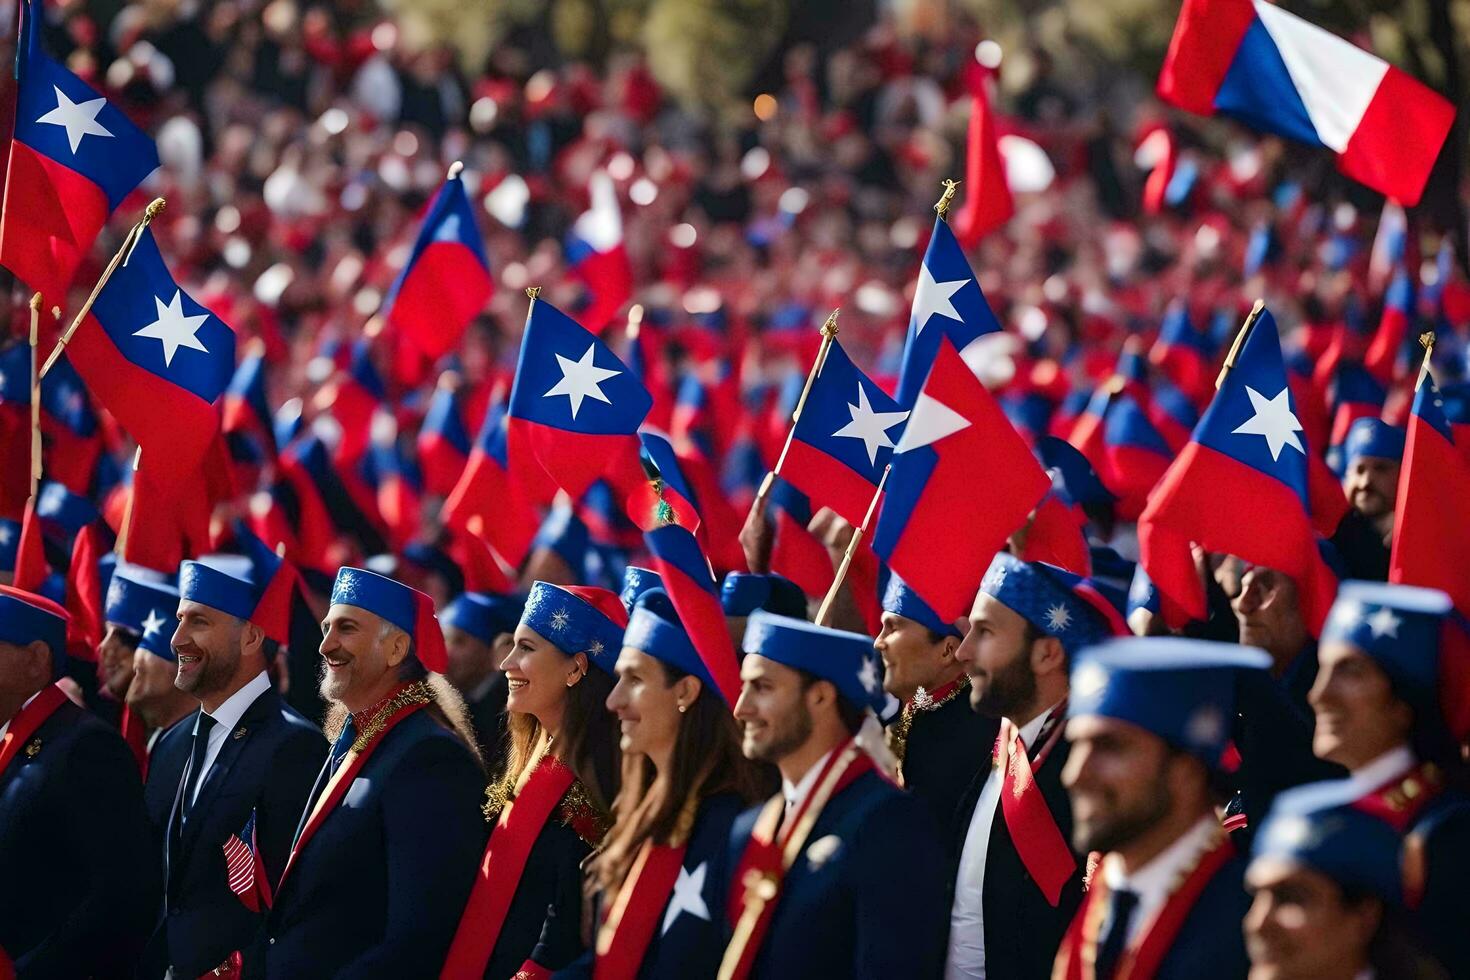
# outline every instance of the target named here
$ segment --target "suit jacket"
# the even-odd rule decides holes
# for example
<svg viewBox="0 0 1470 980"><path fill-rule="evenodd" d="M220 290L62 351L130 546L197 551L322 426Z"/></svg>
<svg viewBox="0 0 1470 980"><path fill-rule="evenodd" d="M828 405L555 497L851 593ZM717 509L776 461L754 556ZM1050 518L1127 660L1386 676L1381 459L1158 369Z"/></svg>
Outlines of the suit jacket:
<svg viewBox="0 0 1470 980"><path fill-rule="evenodd" d="M129 977L159 897L159 872L153 852L137 763L116 730L69 701L62 704L37 730L0 776L0 945L15 963L19 978Z"/></svg>
<svg viewBox="0 0 1470 980"><path fill-rule="evenodd" d="M190 714L163 734L154 748L145 794L165 880L164 899L138 975L157 979L172 965L176 976L196 977L220 965L234 951L248 949L260 927L261 915L250 911L229 888L223 846L231 835L239 835L254 810L256 839L271 888L282 872L302 809L328 748L319 730L286 704L274 689L267 689L252 702L223 743L199 790L189 820L181 821L181 782L191 751L198 712Z"/></svg>
<svg viewBox="0 0 1470 980"><path fill-rule="evenodd" d="M1155 975L1156 980L1236 980L1247 976L1250 968L1241 924L1249 910L1251 900L1244 887L1244 874L1249 859L1238 853L1213 875L1192 906Z"/></svg>
<svg viewBox="0 0 1470 980"><path fill-rule="evenodd" d="M932 710L915 712L909 729L901 768L905 788L930 806L937 826L949 826L978 772L987 771L998 729L998 721L978 714L972 710L968 695L969 687L964 687L950 700Z"/></svg>
<svg viewBox="0 0 1470 980"><path fill-rule="evenodd" d="M486 840L487 826L479 807L486 779L468 749L425 711L415 712L385 734L343 797L297 854L268 914L262 939L266 974L272 978L382 977L395 979L437 976L469 893ZM324 765L307 801L308 812L323 790L330 773Z"/></svg>
<svg viewBox="0 0 1470 980"><path fill-rule="evenodd" d="M819 816L800 854L787 873L751 977L762 979L830 977L879 980L901 977L917 980L938 976L942 968L947 909L944 899L946 862L936 826L925 804L870 770L831 798ZM738 867L759 813L759 806L742 814L732 826L730 868Z"/></svg>
<svg viewBox="0 0 1470 980"><path fill-rule="evenodd" d="M1076 870L1063 888L1057 905L1052 907L1023 864L998 803L989 837L982 890L986 974L990 977L1022 980L1050 978L1055 954L1081 901L1086 855L1074 855ZM1071 746L1063 735L1034 774L1035 782L1064 839L1070 842L1073 824L1069 797L1060 780ZM960 860L976 805L991 768L986 765L973 779L955 816L947 909L953 904ZM949 917L944 917L947 935Z"/></svg>

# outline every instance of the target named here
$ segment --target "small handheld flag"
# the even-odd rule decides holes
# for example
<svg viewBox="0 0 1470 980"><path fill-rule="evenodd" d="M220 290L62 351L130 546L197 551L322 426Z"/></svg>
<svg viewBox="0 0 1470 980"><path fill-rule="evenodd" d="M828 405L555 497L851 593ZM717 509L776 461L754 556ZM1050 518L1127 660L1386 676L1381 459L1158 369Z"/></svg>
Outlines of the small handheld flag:
<svg viewBox="0 0 1470 980"><path fill-rule="evenodd" d="M253 912L268 910L272 904L271 889L257 845L256 834L256 811L253 810L239 834L231 834L222 846L226 862L227 882L230 889L247 909Z"/></svg>

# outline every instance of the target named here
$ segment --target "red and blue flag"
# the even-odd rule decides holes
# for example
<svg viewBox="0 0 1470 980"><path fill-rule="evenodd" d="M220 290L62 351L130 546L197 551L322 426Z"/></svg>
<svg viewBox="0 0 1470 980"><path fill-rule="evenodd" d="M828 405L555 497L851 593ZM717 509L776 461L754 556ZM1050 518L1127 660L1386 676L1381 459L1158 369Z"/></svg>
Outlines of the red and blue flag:
<svg viewBox="0 0 1470 980"><path fill-rule="evenodd" d="M1397 495L1388 581L1442 589L1449 594L1460 613L1470 615L1470 533L1470 516L1464 505L1470 498L1470 463L1457 444L1433 379L1426 370L1413 402Z"/></svg>
<svg viewBox="0 0 1470 980"><path fill-rule="evenodd" d="M416 441L417 454L425 491L431 495L446 496L454 489L467 463L471 447L470 439L465 425L457 386L441 377L441 382L434 392Z"/></svg>
<svg viewBox="0 0 1470 980"><path fill-rule="evenodd" d="M483 535L492 547L512 565L519 565L529 549L541 522L535 505L519 481L513 479L508 463L508 438L506 406L502 400L493 398L457 483L445 500L441 513L442 520L451 528L466 530L477 517L482 523Z"/></svg>
<svg viewBox="0 0 1470 980"><path fill-rule="evenodd" d="M725 702L733 707L740 694L739 659L725 621L717 584L714 580L709 562L690 529L678 524L669 524L646 531L644 538L655 570L659 574L683 625Z"/></svg>
<svg viewBox="0 0 1470 980"><path fill-rule="evenodd" d="M624 243L621 212L612 178L603 170L592 174L588 188L590 206L574 223L565 240L565 255L572 275L582 282L588 294L587 302L579 311L579 318L593 330L601 330L633 295L633 274Z"/></svg>

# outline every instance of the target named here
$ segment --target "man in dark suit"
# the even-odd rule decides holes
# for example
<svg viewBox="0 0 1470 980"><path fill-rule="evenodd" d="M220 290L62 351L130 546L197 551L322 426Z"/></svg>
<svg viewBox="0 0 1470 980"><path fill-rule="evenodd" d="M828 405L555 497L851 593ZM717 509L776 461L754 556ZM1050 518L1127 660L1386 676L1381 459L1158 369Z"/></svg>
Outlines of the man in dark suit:
<svg viewBox="0 0 1470 980"><path fill-rule="evenodd" d="M489 830L479 809L486 780L473 749L474 735L458 698L441 675L447 665L444 640L428 595L366 570L343 567L334 586L320 650L325 666L321 689L330 706L326 727L336 741L310 795L264 931L264 975L274 978L374 978L433 977L440 969L474 880Z"/></svg>
<svg viewBox="0 0 1470 980"><path fill-rule="evenodd" d="M177 622L170 644L179 662L175 685L199 700L198 710L168 731L154 748L146 791L149 813L161 843L165 898L139 974L144 977L195 977L214 970L251 945L262 918L232 890L224 846L253 820L254 843L270 887L282 873L300 811L328 747L319 730L284 703L265 670L287 628L284 618L262 607L262 589L222 557L211 562L186 562L181 570Z"/></svg>
<svg viewBox="0 0 1470 980"><path fill-rule="evenodd" d="M856 736L872 708L884 701L870 638L759 611L749 617L741 673L743 686L733 714L743 729L743 753L749 758L772 763L782 772L782 794L737 819L731 830L735 929L722 965L722 976L773 978L845 977L854 978L932 977L938 973L942 948L945 860L929 807L886 780Z"/></svg>
<svg viewBox="0 0 1470 980"><path fill-rule="evenodd" d="M975 776L958 809L954 828L958 865L954 875L946 969L948 978L1049 978L1056 949L1081 899L1085 854L1069 848L1073 814L1060 778L1070 750L1063 732L1070 661L1083 646L1124 630L1121 617L1088 582L1057 567L997 553L973 604L968 633L956 654L971 678L971 706L992 723L987 746L993 761Z"/></svg>
<svg viewBox="0 0 1470 980"><path fill-rule="evenodd" d="M136 761L116 731L68 700L55 684L65 655L66 614L59 606L29 592L0 585L0 975L12 970L21 978L123 977L130 973L158 896L158 870L149 846L150 837Z"/></svg>
<svg viewBox="0 0 1470 980"><path fill-rule="evenodd" d="M519 621L524 602L521 597L473 592L466 592L449 603L439 616L447 652L446 678L464 697L487 771L493 775L503 770L508 746L506 705L509 684L499 667L511 650L513 633Z"/></svg>

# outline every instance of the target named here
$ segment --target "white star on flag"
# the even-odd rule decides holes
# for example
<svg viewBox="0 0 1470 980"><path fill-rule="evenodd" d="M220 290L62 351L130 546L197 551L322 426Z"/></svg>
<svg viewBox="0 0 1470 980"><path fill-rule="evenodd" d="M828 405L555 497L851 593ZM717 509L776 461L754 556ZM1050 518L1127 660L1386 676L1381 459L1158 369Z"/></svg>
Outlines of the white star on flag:
<svg viewBox="0 0 1470 980"><path fill-rule="evenodd" d="M1265 437L1274 462L1278 460L1284 446L1289 445L1305 456L1304 447L1296 433L1304 429L1289 406L1289 388L1284 388L1274 397L1269 399L1249 386L1246 386L1246 392L1252 404L1254 415L1233 430L1233 434L1255 434Z"/></svg>
<svg viewBox="0 0 1470 980"><path fill-rule="evenodd" d="M72 102L59 87L53 85L57 100L57 106L38 118L35 122L60 126L65 129L72 154L76 153L84 136L91 135L110 137L114 135L97 121L97 116L106 103L105 98L98 98L79 103Z"/></svg>
<svg viewBox="0 0 1470 980"><path fill-rule="evenodd" d="M166 368L171 366L172 359L180 347L187 347L209 354L207 349L197 336L197 331L209 318L209 314L187 315L183 311L181 290L176 289L174 296L166 305L161 297L155 297L157 319L134 333L133 336L157 339L162 342Z"/></svg>
<svg viewBox="0 0 1470 980"><path fill-rule="evenodd" d="M864 688L871 693L877 690L879 683L874 662L871 658L865 658L857 676Z"/></svg>
<svg viewBox="0 0 1470 980"><path fill-rule="evenodd" d="M858 386L858 404L848 404L851 420L832 436L859 439L864 443L871 465L875 465L878 448L891 448L895 445L886 433L888 429L904 421L908 417L908 412L874 412L864 388L860 382Z"/></svg>
<svg viewBox="0 0 1470 980"><path fill-rule="evenodd" d="M1365 621L1374 637L1379 638L1386 636L1391 636L1397 638L1397 630L1401 623L1401 619L1395 615L1389 607L1385 606L1376 610L1371 616L1367 617Z"/></svg>
<svg viewBox="0 0 1470 980"><path fill-rule="evenodd" d="M150 636L160 631L166 621L157 610L150 609L147 617L142 624L145 636Z"/></svg>
<svg viewBox="0 0 1470 980"><path fill-rule="evenodd" d="M555 354L563 377L543 397L566 395L569 399L571 414L574 421L584 399L589 397L607 404L612 404L600 388L601 383L624 372L597 367L593 362L596 343L590 345L581 358L574 361L559 354Z"/></svg>
<svg viewBox="0 0 1470 980"><path fill-rule="evenodd" d="M1060 632L1065 630L1070 626L1071 618L1070 612L1063 604L1057 604L1048 608L1046 615L1048 630Z"/></svg>
<svg viewBox="0 0 1470 980"><path fill-rule="evenodd" d="M708 862L703 862L691 873L685 867L680 867L674 890L667 907L661 929L660 935L666 934L680 914L686 912L698 919L710 922L710 914L702 892L705 882Z"/></svg>
<svg viewBox="0 0 1470 980"><path fill-rule="evenodd" d="M934 443L970 426L971 421L927 394L921 392L895 450L899 454Z"/></svg>
<svg viewBox="0 0 1470 980"><path fill-rule="evenodd" d="M963 323L963 319L953 304L952 298L959 289L972 280L968 278L937 283L926 265L921 264L920 277L916 288L912 311L916 334L922 332L932 315L939 314Z"/></svg>

